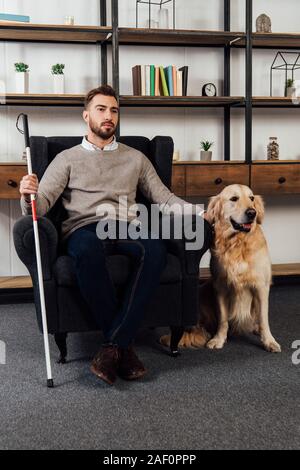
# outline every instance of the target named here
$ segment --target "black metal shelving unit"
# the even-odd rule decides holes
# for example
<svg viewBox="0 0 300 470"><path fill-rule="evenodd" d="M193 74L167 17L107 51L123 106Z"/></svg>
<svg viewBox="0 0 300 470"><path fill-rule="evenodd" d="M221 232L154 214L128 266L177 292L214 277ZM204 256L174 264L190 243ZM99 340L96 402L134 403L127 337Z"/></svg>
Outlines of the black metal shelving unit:
<svg viewBox="0 0 300 470"><path fill-rule="evenodd" d="M245 9L246 25L245 32L231 32L231 0L223 0L224 18L224 31L218 31L159 29L151 30L144 28L119 28L118 0L111 0L111 14L112 22L111 26L107 26L107 0L99 0L100 12L100 27L80 26L21 24L0 24L0 41L80 44L95 44L101 48L101 83L105 84L108 80L108 46L111 46L112 66L112 83L119 97L121 107L209 107L218 107L223 108L224 142L224 162L230 162L231 135L231 108L245 108L245 164L252 164L252 114L253 108L300 108L285 97L253 97L252 90L252 58L254 49L276 49L281 48L294 50L300 47L300 33L252 33L253 17L253 0L245 0ZM217 47L223 49L224 72L224 85L223 96L209 99L200 96L174 97L146 97L120 96L120 83L119 58L121 45L179 47ZM0 97L0 106L6 105L17 106L65 106L82 107L85 95L27 95L7 94L7 102ZM231 96L231 72L230 65L231 51L235 48L245 49L245 97ZM119 135L120 126L116 132Z"/></svg>
<svg viewBox="0 0 300 470"><path fill-rule="evenodd" d="M159 100L148 97L130 97L120 96L120 106L183 106L187 107L216 106L223 108L224 116L224 161L230 161L230 141L231 107L238 106L245 106L246 133L245 154L245 163L249 163L251 159L251 124L252 116L251 101L252 91L251 87L252 69L251 71L252 51L251 46L252 24L249 20L252 9L252 0L246 0L247 5L246 16L247 29L246 33L231 33L230 21L231 7L231 0L224 0L224 31L211 31L159 30L152 31L152 39L147 29L118 28L118 0L111 0L112 24L113 38L112 42L113 72L113 86L119 95L119 60L120 46L129 44L140 45L149 45L195 47L222 47L224 51L224 92L219 102L207 102L199 97L184 97L177 101L171 98ZM231 77L230 60L232 47L242 38L246 43L246 100L242 96L232 100L223 100L222 97L230 97L230 85ZM156 39L152 40L155 34Z"/></svg>
<svg viewBox="0 0 300 470"><path fill-rule="evenodd" d="M256 33L252 31L253 23L253 0L245 0L245 15L246 25L245 32L231 32L231 0L223 0L224 16L224 31L192 31L171 29L167 30L155 30L131 28L118 28L118 0L111 0L113 39L113 85L119 94L119 54L121 45L127 45L144 46L142 45L197 47L222 47L224 51L224 95L219 102L212 101L208 103L201 97L184 97L177 100L172 97L159 99L152 97L144 97L120 96L120 106L148 106L168 107L172 106L185 107L200 107L215 106L222 107L224 111L224 161L229 163L231 142L230 134L231 118L231 109L238 107L245 109L245 164L251 165L252 161L252 136L253 108L298 108L300 105L295 105L289 100L282 97L271 98L267 97L253 97L252 90L252 61L254 49L271 49L282 48L294 50L300 47L300 34L294 33ZM245 50L245 97L231 97L231 73L230 64L231 52L232 48L241 48ZM233 98L227 102L224 98ZM285 163L281 161L273 164Z"/></svg>
<svg viewBox="0 0 300 470"><path fill-rule="evenodd" d="M102 84L107 83L108 77L108 68L107 45L111 40L112 32L112 28L107 26L107 15L106 0L99 0L100 4L100 27L80 26L54 25L10 22L12 23L0 23L0 42L49 43L57 44L96 45L101 47L101 67L100 71ZM82 106L84 100L76 99L71 101L69 96L64 100L53 97L53 102L49 105L68 106ZM23 105L21 98L19 103L16 99L10 104L17 105ZM27 97L26 105L36 105L35 99L31 104ZM0 104L3 104L0 98ZM42 101L47 101L47 98Z"/></svg>

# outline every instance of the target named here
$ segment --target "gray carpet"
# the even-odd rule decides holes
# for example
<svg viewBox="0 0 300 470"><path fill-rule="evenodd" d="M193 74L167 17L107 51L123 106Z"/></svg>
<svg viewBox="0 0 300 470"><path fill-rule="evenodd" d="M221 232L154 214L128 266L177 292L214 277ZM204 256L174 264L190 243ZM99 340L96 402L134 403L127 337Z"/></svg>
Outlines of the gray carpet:
<svg viewBox="0 0 300 470"><path fill-rule="evenodd" d="M70 362L63 366L52 363L56 388L50 389L45 388L45 369L42 336L37 332L33 304L0 305L0 339L7 344L7 364L0 366L0 449L101 449L105 450L170 449L296 449L300 447L300 367L292 364L292 342L300 337L300 289L298 285L273 287L270 302L271 327L283 350L282 354L269 354L262 349L257 338L252 336L231 339L223 351L195 350L186 351L177 359L169 357L156 342L158 332L148 330L140 333L136 346L150 373L142 380L130 383L119 380L113 388L99 381L89 371L90 361L98 346L99 338L97 334L71 335L69 339ZM51 338L52 359L57 358L57 349Z"/></svg>

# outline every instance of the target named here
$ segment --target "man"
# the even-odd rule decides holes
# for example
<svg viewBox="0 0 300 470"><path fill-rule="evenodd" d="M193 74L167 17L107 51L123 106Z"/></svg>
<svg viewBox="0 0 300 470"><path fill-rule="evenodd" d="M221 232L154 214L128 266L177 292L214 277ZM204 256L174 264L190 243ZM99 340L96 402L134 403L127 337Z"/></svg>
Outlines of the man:
<svg viewBox="0 0 300 470"><path fill-rule="evenodd" d="M126 229L135 216L127 207L134 206L137 186L150 201L161 205L162 212L168 213L172 204L187 205L185 201L177 197L162 183L150 161L140 152L116 141L115 134L119 113L118 101L114 91L108 84L89 91L86 97L83 118L87 125L88 131L81 144L58 154L48 167L39 183L36 175L25 175L20 182L21 206L23 215L31 213L30 194L36 194L37 214L41 217L53 206L60 195L68 217L62 222L62 236L66 244L67 253L74 259L79 288L104 336L104 344L93 360L91 367L92 372L109 384L113 384L118 374L122 379L132 380L144 376L146 369L135 353L132 345L142 318L145 307L159 283L160 275L166 263L166 252L163 240L150 238L131 239L129 235L124 239L100 239L96 230L102 213L100 208L105 206L106 215L103 220L117 220L119 230L125 223ZM121 305L118 304L113 284L106 266L106 256L111 253L126 254L133 259L135 267L126 289ZM128 202L126 206L122 202L125 197Z"/></svg>

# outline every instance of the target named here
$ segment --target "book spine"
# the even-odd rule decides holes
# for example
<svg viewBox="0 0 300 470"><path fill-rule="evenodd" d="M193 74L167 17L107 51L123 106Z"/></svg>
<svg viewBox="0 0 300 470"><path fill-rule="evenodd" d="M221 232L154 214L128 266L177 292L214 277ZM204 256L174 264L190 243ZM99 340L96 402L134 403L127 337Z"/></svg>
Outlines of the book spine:
<svg viewBox="0 0 300 470"><path fill-rule="evenodd" d="M182 71L177 71L177 96L183 96L182 89Z"/></svg>
<svg viewBox="0 0 300 470"><path fill-rule="evenodd" d="M23 22L28 22L30 21L30 17L29 16L21 15L10 14L0 13L0 20L12 21L12 22L16 21Z"/></svg>
<svg viewBox="0 0 300 470"><path fill-rule="evenodd" d="M174 92L173 75L173 70L171 65L167 67L167 71L168 81L169 92L170 96L174 96Z"/></svg>
<svg viewBox="0 0 300 470"><path fill-rule="evenodd" d="M146 73L145 69L145 65L141 65L141 95L144 96L146 95L146 77L145 73Z"/></svg>
<svg viewBox="0 0 300 470"><path fill-rule="evenodd" d="M145 68L145 77L146 89L146 93L145 91L146 96L150 96L150 65L146 65Z"/></svg>
<svg viewBox="0 0 300 470"><path fill-rule="evenodd" d="M138 76L139 72L139 66L137 65L133 67L132 68L132 78L133 90L133 94L134 96L138 96L139 94L139 89L138 84L139 80Z"/></svg>
<svg viewBox="0 0 300 470"><path fill-rule="evenodd" d="M160 72L159 67L156 66L155 69L155 96L160 96Z"/></svg>
<svg viewBox="0 0 300 470"><path fill-rule="evenodd" d="M177 71L175 66L172 66L173 85L173 88L174 96L178 96L177 93Z"/></svg>
<svg viewBox="0 0 300 470"><path fill-rule="evenodd" d="M155 67L154 65L150 65L150 94L151 96L155 96Z"/></svg>
<svg viewBox="0 0 300 470"><path fill-rule="evenodd" d="M183 96L187 96L187 92L188 78L188 66L184 66L179 69L181 72L182 70L182 90Z"/></svg>
<svg viewBox="0 0 300 470"><path fill-rule="evenodd" d="M169 93L167 84L165 75L163 66L160 66L160 72L161 82L162 84L163 96L169 96Z"/></svg>

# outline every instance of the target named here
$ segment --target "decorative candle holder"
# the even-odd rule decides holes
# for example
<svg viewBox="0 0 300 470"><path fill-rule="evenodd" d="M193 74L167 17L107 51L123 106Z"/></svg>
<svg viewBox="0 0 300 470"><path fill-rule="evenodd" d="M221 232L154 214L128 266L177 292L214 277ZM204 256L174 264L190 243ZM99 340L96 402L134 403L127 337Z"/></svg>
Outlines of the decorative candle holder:
<svg viewBox="0 0 300 470"><path fill-rule="evenodd" d="M136 0L136 28L140 27L139 26L139 4L148 4L148 27L151 28L153 24L153 21L157 21L150 16L152 11L151 6L153 5L159 8L158 16L158 20L159 28L168 29L169 27L169 9L165 8L162 8L162 6L168 3L172 2L173 24L173 29L175 29L175 0L156 0L158 1L150 0Z"/></svg>

